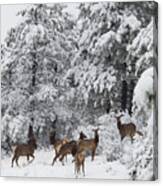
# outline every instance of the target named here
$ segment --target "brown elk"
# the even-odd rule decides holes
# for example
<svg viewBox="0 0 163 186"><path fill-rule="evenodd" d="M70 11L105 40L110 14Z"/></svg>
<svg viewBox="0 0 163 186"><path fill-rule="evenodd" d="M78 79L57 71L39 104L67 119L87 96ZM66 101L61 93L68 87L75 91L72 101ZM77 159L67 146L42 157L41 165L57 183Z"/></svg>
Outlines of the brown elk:
<svg viewBox="0 0 163 186"><path fill-rule="evenodd" d="M133 142L133 138L136 133L140 135L141 136L143 136L142 132L136 130L136 128L135 124L132 123L124 124L121 123L121 120L120 120L123 115L119 115L121 116L116 117L117 123L117 127L119 131L121 137L121 141L125 138L123 137L129 136L131 138L131 142Z"/></svg>
<svg viewBox="0 0 163 186"><path fill-rule="evenodd" d="M63 160L66 155L70 154L74 157L77 151L78 147L78 141L73 140L63 145L60 150L59 153L56 154L53 160L52 164L53 166L55 162L59 157L59 159L62 163L64 166ZM86 135L82 132L80 132L79 140L82 140L86 138Z"/></svg>
<svg viewBox="0 0 163 186"><path fill-rule="evenodd" d="M50 133L49 140L50 140L50 144L52 144L54 148L55 152L55 154L58 154L60 150L63 145L69 142L68 138L66 137L63 139L56 139L55 135L56 137L56 132L52 133Z"/></svg>
<svg viewBox="0 0 163 186"><path fill-rule="evenodd" d="M14 155L12 159L12 163L11 165L13 168L14 162L15 160L18 167L19 166L18 161L19 157L22 156L27 156L27 160L29 161L29 157L30 157L34 158L31 160L33 161L35 157L34 154L34 152L37 147L36 141L35 139L31 139L28 143L29 144L20 144L15 146Z"/></svg>
<svg viewBox="0 0 163 186"><path fill-rule="evenodd" d="M81 173L81 167L82 169L83 174L85 177L85 151L81 151L83 152L77 152L73 161L75 164L75 174L77 175Z"/></svg>
<svg viewBox="0 0 163 186"><path fill-rule="evenodd" d="M69 142L68 138L66 137L63 139L58 140L53 144L55 151L55 153L58 154L62 146Z"/></svg>
<svg viewBox="0 0 163 186"><path fill-rule="evenodd" d="M78 152L86 151L90 151L88 150L92 151L92 161L94 160L96 149L99 142L99 133L98 135L99 128L95 129L93 129L94 133L94 138L92 139L88 139L80 140L78 146Z"/></svg>

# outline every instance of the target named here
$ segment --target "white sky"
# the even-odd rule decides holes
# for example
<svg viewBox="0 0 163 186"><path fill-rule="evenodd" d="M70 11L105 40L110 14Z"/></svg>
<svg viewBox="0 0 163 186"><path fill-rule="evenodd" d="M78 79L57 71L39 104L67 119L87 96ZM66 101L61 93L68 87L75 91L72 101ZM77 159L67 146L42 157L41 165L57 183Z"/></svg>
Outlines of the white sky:
<svg viewBox="0 0 163 186"><path fill-rule="evenodd" d="M20 5L16 4L17 5L12 4L14 5L1 5L1 41L3 42L6 36L6 34L10 29L10 28L15 26L20 23L20 22L24 19L20 17L22 16L16 16L17 12L26 8L30 6L30 4L18 4ZM75 17L78 15L78 11L76 7L77 5L77 3L68 3L68 6L67 11L72 14L73 14L74 18Z"/></svg>
<svg viewBox="0 0 163 186"><path fill-rule="evenodd" d="M6 34L10 28L15 26L22 21L21 17L20 16L16 16L16 15L18 11L23 9L27 7L27 5L1 5L1 41L3 42L6 35Z"/></svg>

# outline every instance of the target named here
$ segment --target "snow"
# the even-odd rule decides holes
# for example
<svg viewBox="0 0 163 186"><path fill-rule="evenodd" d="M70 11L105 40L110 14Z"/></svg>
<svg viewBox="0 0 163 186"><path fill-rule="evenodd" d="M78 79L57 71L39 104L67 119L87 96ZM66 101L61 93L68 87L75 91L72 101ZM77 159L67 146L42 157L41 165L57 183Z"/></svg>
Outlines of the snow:
<svg viewBox="0 0 163 186"><path fill-rule="evenodd" d="M127 47L128 50L134 50L132 51L136 54L141 51L141 46L143 45L148 47L148 49L150 48L153 43L153 23L154 25L153 19L152 19L148 26L146 27L148 28L143 28L139 33L135 39L133 40L132 44Z"/></svg>
<svg viewBox="0 0 163 186"><path fill-rule="evenodd" d="M154 146L155 142L154 134L156 137L156 125L155 127L153 120L154 122L153 116L154 116L153 112L150 111L150 115L149 118L147 122L147 126L143 131L143 138L142 136L141 140L135 140L134 144L131 146L133 147L132 154L132 158L130 162L128 162L128 166L129 172L137 171L136 172L135 179L144 180L153 180L153 176L158 174L156 173L155 172L155 165L156 167L154 160ZM126 151L129 152L131 151ZM143 144L145 145L142 145Z"/></svg>
<svg viewBox="0 0 163 186"><path fill-rule="evenodd" d="M141 25L141 23L135 16L131 14L132 15L127 16L125 15L123 19L123 25L122 23L123 30L128 24L132 30L138 30Z"/></svg>
<svg viewBox="0 0 163 186"><path fill-rule="evenodd" d="M99 4L99 3L95 4L92 4L94 5L90 7L91 13L92 14L96 13L96 12L101 10L103 7L103 5L104 3Z"/></svg>
<svg viewBox="0 0 163 186"><path fill-rule="evenodd" d="M149 108L149 99L151 95L152 97L154 93L153 92L153 75L154 77L153 71L154 71L153 67L148 68L145 72L142 73L142 74L140 78L141 79L139 79L134 91L134 95L133 102L135 106L136 104L138 109L144 108L146 110L150 109Z"/></svg>
<svg viewBox="0 0 163 186"><path fill-rule="evenodd" d="M132 173L133 169L136 173L136 179L147 180L152 180L156 178L157 176L157 172L156 163L154 160L154 156L158 156L154 153L154 144L157 144L157 137L153 137L157 135L157 131L155 123L154 114L154 104L153 104L155 93L153 89L153 78L154 74L153 74L155 69L152 67L150 67L142 73L142 74L138 81L134 91L133 104L133 111L135 119L140 127L141 127L141 132L143 133L142 142L141 141L137 141L134 145L133 153L135 159L136 157L136 161L133 161L132 167L130 169Z"/></svg>
<svg viewBox="0 0 163 186"><path fill-rule="evenodd" d="M155 26L153 18L152 18L150 22L147 26L147 27L141 29L137 36L135 38L132 42L132 43L127 46L127 50L133 55L138 57L138 60L136 64L136 73L137 75L139 71L143 65L147 65L151 64L151 59L156 57L157 55L156 51L154 49L155 38L153 33L155 33Z"/></svg>
<svg viewBox="0 0 163 186"><path fill-rule="evenodd" d="M56 96L57 98L58 92L56 88L53 88L55 87L51 84L47 84L49 85L42 85L40 89L40 90L36 95L39 101L40 100L46 100L44 99L49 98L51 100L53 100Z"/></svg>
<svg viewBox="0 0 163 186"><path fill-rule="evenodd" d="M101 36L98 40L96 44L96 46L101 47L103 47L105 44L110 42L111 40L116 38L120 43L120 38L116 36L115 32L111 31L110 31L106 33Z"/></svg>
<svg viewBox="0 0 163 186"><path fill-rule="evenodd" d="M44 37L45 32L44 27L40 24L36 25L32 25L28 26L28 24L24 29L21 37L22 37L26 34L25 38L26 43L28 44L28 43L32 44L33 43L33 39L39 36L41 39ZM28 32L27 35L26 32L27 32Z"/></svg>
<svg viewBox="0 0 163 186"><path fill-rule="evenodd" d="M74 163L72 163L72 157L68 155L68 159L64 166L58 161L53 165L55 166L51 166L52 160L54 156L54 151L52 150L40 150L42 151L37 151L35 154L35 160L28 164L26 158L22 157L20 158L19 162L20 168L15 165L12 169L11 164L11 157L2 160L2 168L1 175L3 176L32 177L45 177L66 178L76 178L75 174L74 173ZM85 161L85 171L86 173L84 177L81 173L78 178L82 178L111 179L128 179L130 178L128 174L128 172L124 165L123 165L118 161L110 162L106 162L105 158L102 156L96 156L94 161L92 163L90 156L88 156Z"/></svg>
<svg viewBox="0 0 163 186"><path fill-rule="evenodd" d="M80 40L79 43L80 44L82 45L85 41L86 43L86 39L87 41L90 34L90 32L86 31L84 31Z"/></svg>

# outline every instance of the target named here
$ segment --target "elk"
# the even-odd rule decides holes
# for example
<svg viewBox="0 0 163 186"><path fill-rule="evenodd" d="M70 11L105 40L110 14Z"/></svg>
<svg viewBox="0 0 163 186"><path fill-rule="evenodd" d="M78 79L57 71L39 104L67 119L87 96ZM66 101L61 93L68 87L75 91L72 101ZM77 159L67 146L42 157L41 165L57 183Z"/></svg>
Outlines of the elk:
<svg viewBox="0 0 163 186"><path fill-rule="evenodd" d="M55 135L56 137L56 132L52 133L51 133L49 137L50 143L51 144L53 145L55 152L55 154L58 154L60 150L63 145L69 142L68 138L66 137L63 139L56 139Z"/></svg>
<svg viewBox="0 0 163 186"><path fill-rule="evenodd" d="M27 143L29 144L22 144L16 145L14 151L14 155L12 159L12 162L11 167L13 167L14 163L15 160L18 167L19 166L18 161L19 157L22 156L27 156L27 160L29 161L29 157L30 157L34 158L31 160L33 161L35 157L34 154L34 152L37 147L36 141L34 138L32 139Z"/></svg>
<svg viewBox="0 0 163 186"><path fill-rule="evenodd" d="M88 139L80 140L78 144L78 152L86 151L91 150L92 152L92 161L94 160L96 149L99 142L99 133L98 135L99 128L95 129L93 129L94 133L94 138L92 139Z"/></svg>
<svg viewBox="0 0 163 186"><path fill-rule="evenodd" d="M66 138L58 140L53 144L55 151L55 153L58 154L60 150L63 145L69 142L68 138L64 137Z"/></svg>
<svg viewBox="0 0 163 186"><path fill-rule="evenodd" d="M73 140L63 145L60 149L59 153L56 154L53 160L52 165L54 165L54 164L57 159L58 157L59 159L62 163L62 165L64 165L63 160L66 155L70 154L74 157L77 151L78 147L78 141ZM82 132L80 132L79 140L82 140L86 138L86 135Z"/></svg>
<svg viewBox="0 0 163 186"><path fill-rule="evenodd" d="M75 164L75 172L76 176L81 173L81 169L82 167L83 176L85 176L85 151L81 151L83 152L77 152L73 161Z"/></svg>
<svg viewBox="0 0 163 186"><path fill-rule="evenodd" d="M129 136L131 138L131 142L133 142L134 139L133 138L136 133L140 135L141 136L143 136L142 132L136 130L136 127L134 123L122 124L121 121L122 120L120 120L123 115L121 115L117 117L116 115L117 124L117 127L119 131L121 137L121 141L125 138L123 137Z"/></svg>

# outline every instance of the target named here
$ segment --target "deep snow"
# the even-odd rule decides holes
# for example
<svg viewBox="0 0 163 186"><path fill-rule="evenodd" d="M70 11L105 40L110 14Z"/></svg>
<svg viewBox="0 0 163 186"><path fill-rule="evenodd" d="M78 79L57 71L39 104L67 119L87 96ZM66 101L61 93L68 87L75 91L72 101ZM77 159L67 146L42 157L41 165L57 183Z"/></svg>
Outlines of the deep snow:
<svg viewBox="0 0 163 186"><path fill-rule="evenodd" d="M27 163L26 157L20 157L19 162L20 168L15 165L12 169L11 165L11 161L12 157L9 157L5 159L2 159L1 164L2 165L1 174L3 176L11 176L38 177L46 177L67 178L76 178L75 174L74 173L74 163L72 163L72 158L69 154L67 161L64 166L58 160L52 167L51 165L54 154L53 150L45 150L47 151L40 150L42 151L37 151L35 154L35 159L32 163ZM104 156L96 156L94 161L92 162L90 157L89 155L86 159L85 164L85 171L86 173L84 177L82 174L77 177L80 178L91 178L112 179L130 179L130 177L127 170L125 166L123 165L118 161L108 162L106 161Z"/></svg>

